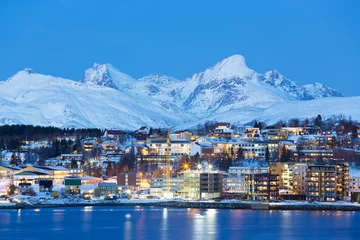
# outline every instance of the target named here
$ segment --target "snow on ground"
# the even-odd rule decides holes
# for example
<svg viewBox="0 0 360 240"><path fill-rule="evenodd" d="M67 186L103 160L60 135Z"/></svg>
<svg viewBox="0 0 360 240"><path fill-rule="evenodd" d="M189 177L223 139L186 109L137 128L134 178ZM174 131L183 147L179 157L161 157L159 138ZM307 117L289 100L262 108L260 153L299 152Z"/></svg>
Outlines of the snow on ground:
<svg viewBox="0 0 360 240"><path fill-rule="evenodd" d="M291 205L295 206L304 205L325 205L342 206L360 206L358 203L346 202L346 201L328 202L317 202L299 201L285 201L281 202L269 202L270 206L278 206Z"/></svg>
<svg viewBox="0 0 360 240"><path fill-rule="evenodd" d="M350 170L349 174L351 178L352 177L359 177L360 179L360 169L355 168L351 167Z"/></svg>

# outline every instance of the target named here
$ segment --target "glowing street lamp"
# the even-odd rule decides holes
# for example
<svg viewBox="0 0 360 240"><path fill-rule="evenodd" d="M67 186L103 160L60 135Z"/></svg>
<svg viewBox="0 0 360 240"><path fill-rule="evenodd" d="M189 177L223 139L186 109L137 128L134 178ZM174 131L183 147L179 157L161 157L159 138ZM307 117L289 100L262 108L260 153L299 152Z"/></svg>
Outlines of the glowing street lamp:
<svg viewBox="0 0 360 240"><path fill-rule="evenodd" d="M185 170L188 170L190 166L191 165L187 162L185 162L182 164L182 168Z"/></svg>

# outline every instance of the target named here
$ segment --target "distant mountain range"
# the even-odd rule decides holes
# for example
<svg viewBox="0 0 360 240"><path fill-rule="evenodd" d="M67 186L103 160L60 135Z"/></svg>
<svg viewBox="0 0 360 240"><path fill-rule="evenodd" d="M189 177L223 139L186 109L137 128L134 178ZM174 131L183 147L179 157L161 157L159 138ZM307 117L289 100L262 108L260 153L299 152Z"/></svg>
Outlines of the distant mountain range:
<svg viewBox="0 0 360 240"><path fill-rule="evenodd" d="M319 114L325 117L330 117L342 114L346 116L350 115L355 119L360 119L360 113L358 109L360 102L360 97L345 97L340 93L320 83L305 85L300 85L288 79L275 70L271 70L263 74L257 73L247 67L243 55L234 55L225 59L211 67L184 80L180 80L164 75L151 75L135 79L109 64L96 64L85 71L83 79L79 82L37 73L30 68L19 72L7 80L0 83L0 124L30 124L37 125L81 128L85 127L135 129L141 126L188 128L208 120L227 121L238 124L242 124L257 120L273 123L279 120L287 120L291 118L311 118Z"/></svg>

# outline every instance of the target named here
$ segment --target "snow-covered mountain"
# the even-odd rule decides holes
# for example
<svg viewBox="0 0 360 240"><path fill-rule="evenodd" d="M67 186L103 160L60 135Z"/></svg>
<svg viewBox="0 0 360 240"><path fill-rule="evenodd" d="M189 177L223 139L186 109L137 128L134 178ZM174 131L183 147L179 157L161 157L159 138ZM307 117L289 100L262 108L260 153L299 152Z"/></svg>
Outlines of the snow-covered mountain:
<svg viewBox="0 0 360 240"><path fill-rule="evenodd" d="M109 64L95 64L84 72L84 77L80 82L39 74L31 69L26 69L17 73L6 81L0 83L0 124L20 124L51 125L61 127L90 127L134 129L142 125L147 125L156 127L175 126L194 126L198 123L208 120L217 120L241 123L246 123L256 119L272 122L281 119L312 117L321 114L328 116L335 114L345 114L360 119L360 114L356 112L355 108L345 108L355 103L360 103L360 97L346 98L340 93L322 84L316 83L302 86L288 79L275 70L271 70L263 74L257 72L247 67L244 57L239 55L235 55L225 59L211 67L184 80L178 80L169 76L152 74L138 79L133 78Z"/></svg>
<svg viewBox="0 0 360 240"><path fill-rule="evenodd" d="M127 89L131 89L136 82L136 80L124 73L115 68L110 64L100 64L94 63L93 67L86 70L84 74L84 77L81 82L91 85L98 85L113 88L122 91Z"/></svg>
<svg viewBox="0 0 360 240"><path fill-rule="evenodd" d="M75 81L38 74L27 69L17 73L6 81L0 83L0 90L1 94L0 103L0 124L22 124L47 125L62 127L72 127L79 128L86 127L109 128L135 129L143 125L164 127L194 120L190 115L175 107L170 104L151 100L149 98L140 96L136 94L130 95L116 89L90 84L80 83Z"/></svg>

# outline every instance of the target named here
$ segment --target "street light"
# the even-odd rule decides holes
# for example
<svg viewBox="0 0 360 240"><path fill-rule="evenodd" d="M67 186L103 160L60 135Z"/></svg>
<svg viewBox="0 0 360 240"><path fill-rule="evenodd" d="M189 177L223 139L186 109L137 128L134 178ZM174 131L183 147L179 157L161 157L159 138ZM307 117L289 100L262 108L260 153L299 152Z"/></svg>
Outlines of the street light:
<svg viewBox="0 0 360 240"><path fill-rule="evenodd" d="M184 162L182 165L183 170L188 170L190 166L191 165L187 162Z"/></svg>

